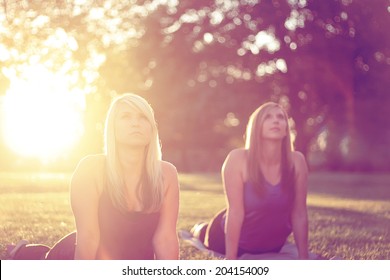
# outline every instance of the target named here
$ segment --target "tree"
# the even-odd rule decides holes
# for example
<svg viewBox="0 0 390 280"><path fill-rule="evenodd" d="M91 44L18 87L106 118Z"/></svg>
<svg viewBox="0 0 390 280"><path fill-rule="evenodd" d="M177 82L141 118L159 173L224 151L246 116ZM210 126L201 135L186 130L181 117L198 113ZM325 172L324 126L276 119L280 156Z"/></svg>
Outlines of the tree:
<svg viewBox="0 0 390 280"><path fill-rule="evenodd" d="M211 170L218 169L228 150L242 143L242 137L249 114L264 101L273 100L282 104L287 108L295 123L297 149L308 155L316 148L319 136L325 144L320 149L326 157L326 164L333 169L379 169L389 165L389 160L380 158L390 141L389 120L385 117L384 104L388 104L389 44L390 37L382 26L389 26L389 15L386 0L377 0L368 5L362 0L307 1L295 0L258 1L254 0L162 1L135 1L127 2L111 0L75 2L43 1L3 1L3 28L6 32L0 47L18 55L8 59L0 59L2 69L27 63L32 55L39 56L38 62L58 61L52 65L53 71L61 70L66 60L62 54L65 47L75 66L64 70L66 75L79 77L72 86L82 88L87 95L87 139L100 138L105 109L111 97L121 92L132 91L147 97L155 109L166 156L171 159L184 170L204 169ZM64 39L60 52L44 45L54 34ZM367 161L368 146L372 157Z"/></svg>

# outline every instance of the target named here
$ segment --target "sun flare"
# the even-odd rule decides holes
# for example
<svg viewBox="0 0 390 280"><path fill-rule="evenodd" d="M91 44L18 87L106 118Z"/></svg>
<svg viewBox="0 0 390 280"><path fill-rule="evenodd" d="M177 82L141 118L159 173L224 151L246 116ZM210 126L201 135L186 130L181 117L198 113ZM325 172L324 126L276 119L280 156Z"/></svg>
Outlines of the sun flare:
<svg viewBox="0 0 390 280"><path fill-rule="evenodd" d="M44 161L48 161L63 155L73 146L83 133L82 114L84 103L84 96L79 92L70 91L65 78L58 74L53 73L42 67L31 67L23 74L24 78L14 77L3 101L3 133L5 142L8 147L18 154L24 156L38 158Z"/></svg>

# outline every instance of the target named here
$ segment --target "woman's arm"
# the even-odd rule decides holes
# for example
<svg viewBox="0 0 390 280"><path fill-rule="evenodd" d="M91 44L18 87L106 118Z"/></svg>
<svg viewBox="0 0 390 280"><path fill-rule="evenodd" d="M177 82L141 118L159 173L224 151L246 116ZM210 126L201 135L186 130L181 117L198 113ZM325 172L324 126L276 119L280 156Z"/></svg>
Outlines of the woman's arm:
<svg viewBox="0 0 390 280"><path fill-rule="evenodd" d="M241 149L237 150L233 150L227 157L222 168L222 173L223 185L225 190L227 202L227 217L225 227L225 237L226 259L236 259L237 257L238 247L241 229L244 217L243 192L243 176L242 172L245 161L245 151Z"/></svg>
<svg viewBox="0 0 390 280"><path fill-rule="evenodd" d="M101 160L98 156L88 156L80 161L71 179L70 189L71 205L76 224L77 232L77 241L75 253L75 259L86 259L90 260L96 258L96 254L98 247L100 238L100 234L98 222L98 205L99 195L97 174L101 174L102 170L96 170Z"/></svg>
<svg viewBox="0 0 390 280"><path fill-rule="evenodd" d="M298 250L298 257L301 259L308 259L308 219L306 199L307 195L307 189L308 169L305 158L301 153L297 152L293 152L293 159L295 171L295 197L293 209L292 214L292 225L293 229L294 237Z"/></svg>
<svg viewBox="0 0 390 280"><path fill-rule="evenodd" d="M156 258L161 260L166 259L179 259L179 246L176 229L179 206L179 185L177 171L174 165L167 162L162 162L162 166L164 179L165 195L163 204L160 213L159 223L153 238L153 245Z"/></svg>

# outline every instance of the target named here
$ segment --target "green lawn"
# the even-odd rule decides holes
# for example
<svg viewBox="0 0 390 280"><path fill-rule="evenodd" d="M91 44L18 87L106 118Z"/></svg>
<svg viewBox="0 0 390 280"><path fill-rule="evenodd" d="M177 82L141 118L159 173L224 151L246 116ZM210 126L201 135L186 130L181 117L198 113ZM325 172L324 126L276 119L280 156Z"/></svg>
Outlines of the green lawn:
<svg viewBox="0 0 390 280"><path fill-rule="evenodd" d="M309 191L308 202L309 208L310 250L328 258L337 257L345 259L390 259L390 175L380 174L317 173L316 173L312 173L309 179ZM26 239L31 242L52 245L62 236L75 229L73 218L69 203L68 185L70 174L38 174L0 173L0 259L6 259L5 250L6 244L15 243L21 239ZM216 212L224 207L225 203L219 174L180 174L181 191L180 214L178 225L178 229L190 229L195 222L208 221ZM181 243L181 259L205 259L207 256L194 250L185 243Z"/></svg>

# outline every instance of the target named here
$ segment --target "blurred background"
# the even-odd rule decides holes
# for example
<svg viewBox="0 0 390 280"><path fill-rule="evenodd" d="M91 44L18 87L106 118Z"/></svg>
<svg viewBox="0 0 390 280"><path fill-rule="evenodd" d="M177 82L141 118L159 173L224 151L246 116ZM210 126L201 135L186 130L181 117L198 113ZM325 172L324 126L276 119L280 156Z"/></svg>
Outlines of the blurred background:
<svg viewBox="0 0 390 280"><path fill-rule="evenodd" d="M390 107L390 2L386 0L209 0L186 1L172 0L127 1L105 0L55 0L0 0L0 171L69 171L74 169L80 158L88 154L102 152L104 121L112 97L125 92L134 92L146 98L154 108L162 142L164 159L173 162L180 172L214 172L220 170L223 160L231 149L242 146L245 127L251 112L264 102L272 100L281 104L288 110L293 128L296 149L304 153L312 170L364 172L390 172L390 119L388 111Z"/></svg>

